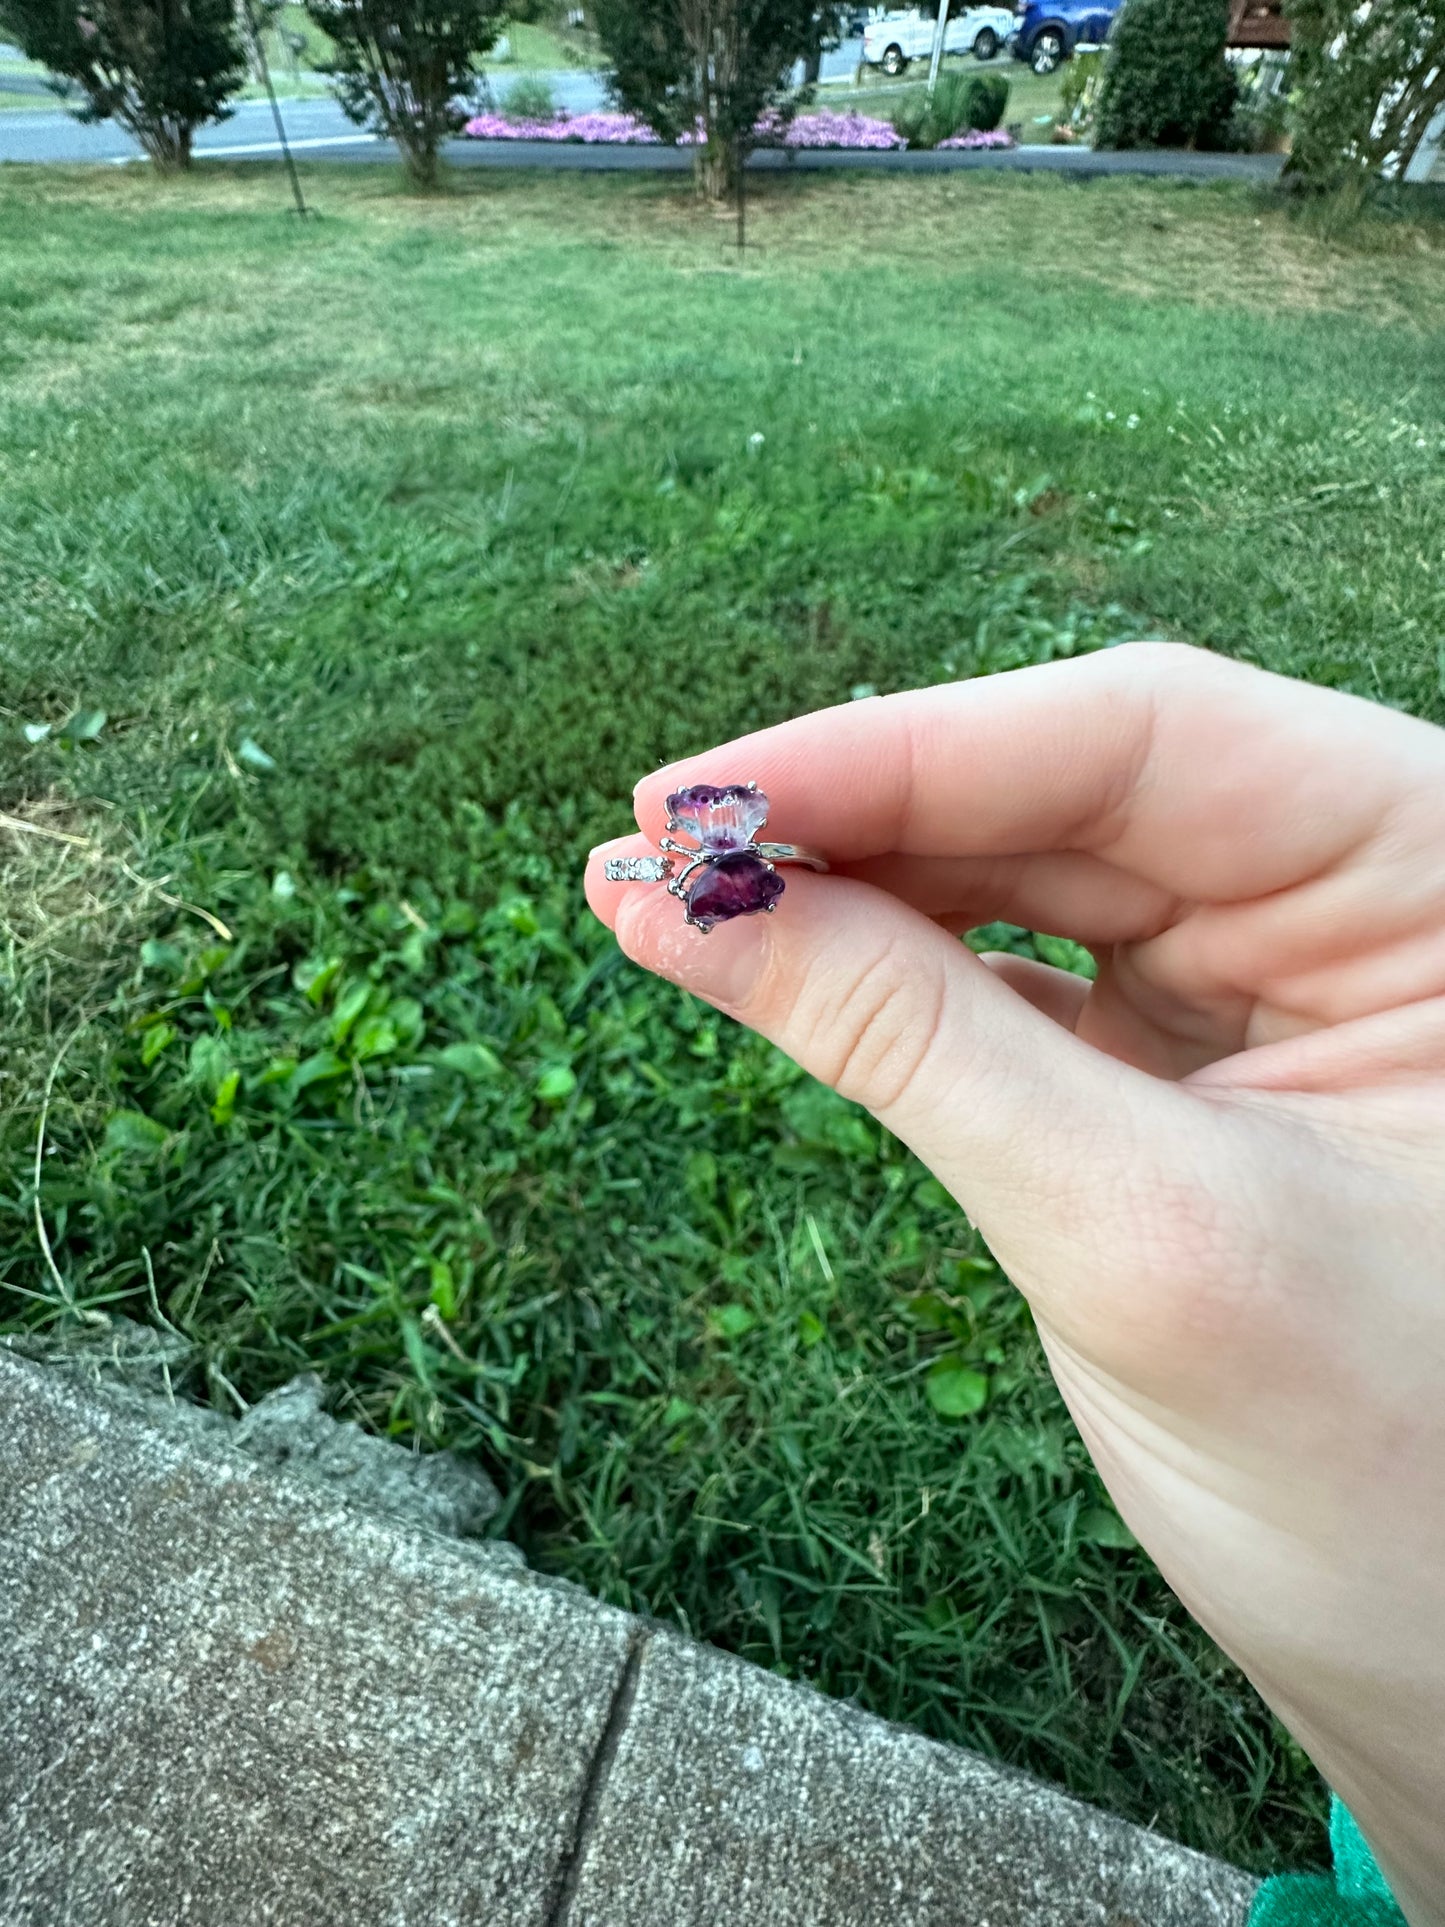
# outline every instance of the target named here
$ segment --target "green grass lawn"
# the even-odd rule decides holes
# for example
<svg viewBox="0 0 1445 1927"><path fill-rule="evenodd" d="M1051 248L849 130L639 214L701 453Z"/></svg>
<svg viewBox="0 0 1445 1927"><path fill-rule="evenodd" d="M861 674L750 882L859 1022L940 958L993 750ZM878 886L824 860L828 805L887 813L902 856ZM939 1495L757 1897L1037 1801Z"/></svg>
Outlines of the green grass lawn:
<svg viewBox="0 0 1445 1927"><path fill-rule="evenodd" d="M18 112L57 111L62 104L58 96L45 85L46 70L38 64L13 55L0 57L0 113Z"/></svg>
<svg viewBox="0 0 1445 1927"><path fill-rule="evenodd" d="M585 34L543 22L512 22L505 27L506 55L499 59L494 51L479 63L497 90L504 90L509 78L521 72L561 71L598 65L599 56L595 41ZM325 75L317 70L330 57L330 39L311 22L303 5L287 4L264 38L276 92L282 97L309 98L332 91ZM256 82L248 82L240 98L263 97L264 89ZM306 42L303 48L296 48L297 39Z"/></svg>
<svg viewBox="0 0 1445 1927"><path fill-rule="evenodd" d="M500 75L518 71L545 72L602 66L603 60L598 42L584 32L557 27L545 22L513 22L505 29L509 52L506 61L498 61L494 53L484 58L483 67Z"/></svg>
<svg viewBox="0 0 1445 1927"><path fill-rule="evenodd" d="M585 33L544 22L509 22L503 30L508 49L505 59L490 53L482 59L481 67L499 78L521 71L558 71L600 64L596 41ZM325 78L312 70L324 64L330 53L330 38L312 23L304 6L290 2L266 34L266 47L278 93L304 96L326 88ZM296 38L305 41L304 49L293 50ZM260 89L247 88L247 95Z"/></svg>
<svg viewBox="0 0 1445 1927"><path fill-rule="evenodd" d="M1009 1760L1255 1868L1324 1857L1319 1782L1123 1532L1054 1393L1024 1309L941 1189L887 1136L754 1040L624 964L582 907L579 866L590 843L627 827L632 782L661 759L849 694L994 671L1162 631L1445 720L1445 224L1404 217L1335 230L1239 189L952 176L759 179L744 263L681 181L486 174L423 202L379 169L307 169L317 220L298 225L277 171L208 167L177 184L130 172L6 171L0 186L0 808L32 827L0 829L0 1312L16 1328L128 1315L171 1333L177 1381L231 1410L306 1368L324 1373L344 1413L403 1440L477 1454L507 1495L501 1524L536 1565L931 1733ZM1008 928L990 938L1068 960L1071 947Z"/></svg>

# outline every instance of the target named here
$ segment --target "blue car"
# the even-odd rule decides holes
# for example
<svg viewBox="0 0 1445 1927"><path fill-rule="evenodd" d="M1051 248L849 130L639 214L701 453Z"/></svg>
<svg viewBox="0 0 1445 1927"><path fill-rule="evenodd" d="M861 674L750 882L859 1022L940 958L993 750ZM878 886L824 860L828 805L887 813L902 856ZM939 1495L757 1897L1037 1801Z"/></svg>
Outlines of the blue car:
<svg viewBox="0 0 1445 1927"><path fill-rule="evenodd" d="M1017 0L1015 27L1007 43L1016 58L1027 62L1035 73L1045 75L1053 72L1081 45L1102 45L1122 0Z"/></svg>

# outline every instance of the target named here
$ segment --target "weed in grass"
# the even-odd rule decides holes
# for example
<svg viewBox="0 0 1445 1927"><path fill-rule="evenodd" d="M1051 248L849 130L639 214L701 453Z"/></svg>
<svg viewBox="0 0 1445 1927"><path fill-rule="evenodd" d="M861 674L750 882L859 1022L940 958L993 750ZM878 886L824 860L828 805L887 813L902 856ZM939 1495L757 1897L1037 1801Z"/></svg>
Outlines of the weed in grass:
<svg viewBox="0 0 1445 1927"><path fill-rule="evenodd" d="M201 1395L254 1398L302 1368L322 1371L353 1414L392 1436L479 1453L507 1495L501 1522L537 1564L942 1737L982 1748L1255 1867L1319 1852L1320 1791L1305 1762L1127 1539L1051 1386L1024 1309L938 1187L892 1140L759 1043L625 965L579 903L582 852L624 824L636 775L701 744L849 694L1043 661L1162 628L1440 718L1445 430L1435 377L1445 257L1428 225L1352 247L1249 195L1119 183L784 181L761 184L745 272L670 184L490 176L423 208L369 170L312 171L324 218L303 232L278 212L268 175L205 169L185 191L123 175L41 175L0 190L0 807L94 844L6 839L8 1101L0 1109L0 1297L14 1326L127 1313L182 1333ZM1001 927L975 938L1080 964L1056 939ZM88 1015L52 1085L35 1194L36 1123L57 1046ZM221 919L230 940L134 879ZM65 1292L43 1262L36 1204ZM63 725L104 711L89 741Z"/></svg>

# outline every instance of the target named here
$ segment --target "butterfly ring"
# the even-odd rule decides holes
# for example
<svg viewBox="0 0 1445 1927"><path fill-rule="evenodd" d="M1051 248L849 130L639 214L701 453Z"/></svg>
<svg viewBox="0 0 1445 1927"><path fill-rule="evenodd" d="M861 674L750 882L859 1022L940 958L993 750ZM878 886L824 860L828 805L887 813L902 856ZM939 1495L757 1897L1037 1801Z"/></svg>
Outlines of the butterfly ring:
<svg viewBox="0 0 1445 1927"><path fill-rule="evenodd" d="M669 893L683 901L687 923L705 933L733 917L773 911L786 886L777 865L797 862L822 873L830 866L820 854L797 844L758 840L769 811L769 800L754 782L724 785L695 784L667 797L667 834L658 840L664 855L609 858L603 867L607 880L618 882L665 882ZM679 831L695 840L689 845L675 839Z"/></svg>

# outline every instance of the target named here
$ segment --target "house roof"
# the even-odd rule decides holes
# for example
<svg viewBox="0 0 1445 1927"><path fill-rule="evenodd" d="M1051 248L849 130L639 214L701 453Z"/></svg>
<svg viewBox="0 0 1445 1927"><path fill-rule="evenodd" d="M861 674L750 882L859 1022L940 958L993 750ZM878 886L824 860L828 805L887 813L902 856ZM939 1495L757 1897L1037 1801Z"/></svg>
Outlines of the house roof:
<svg viewBox="0 0 1445 1927"><path fill-rule="evenodd" d="M1284 12L1284 0L1232 0L1227 45L1232 48L1249 49L1287 49L1290 45L1290 22Z"/></svg>

